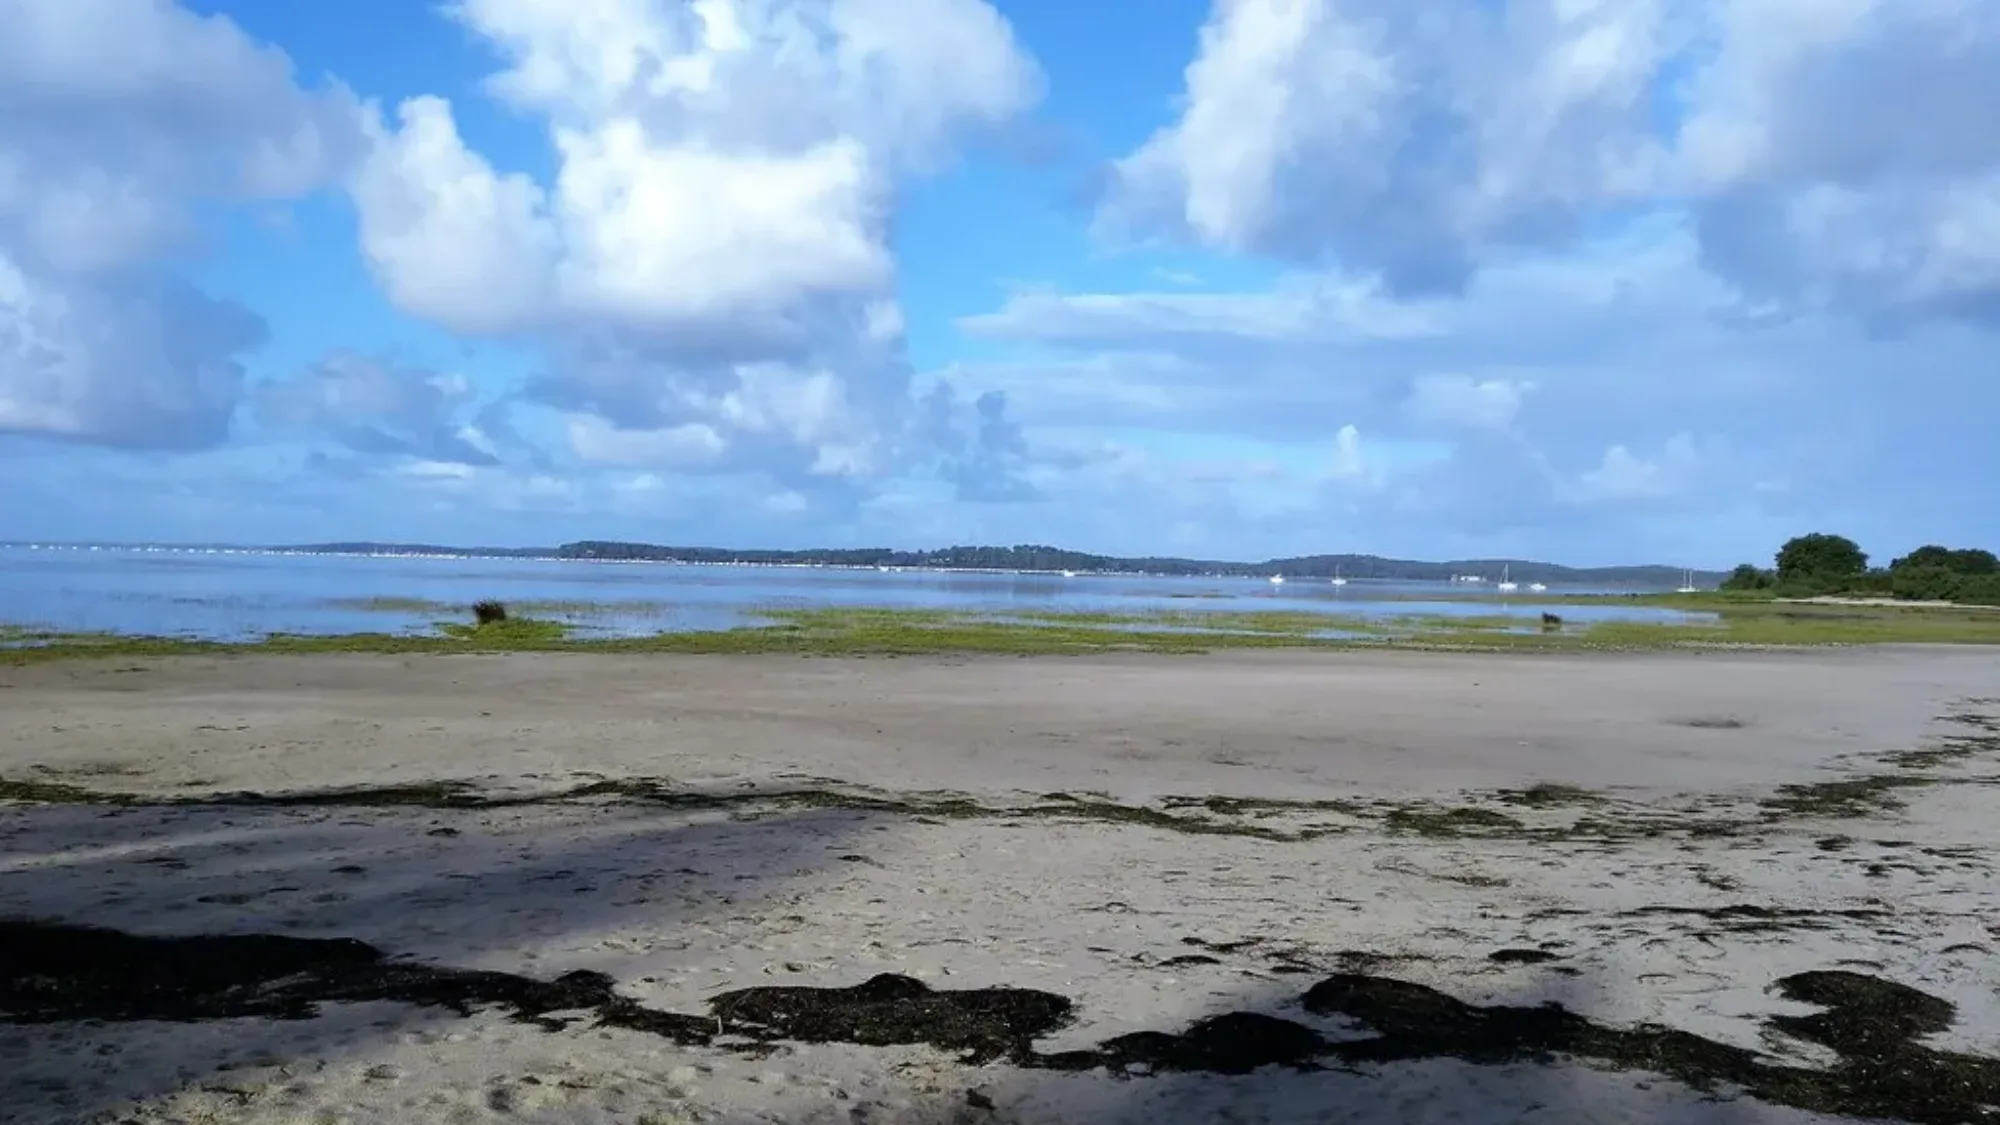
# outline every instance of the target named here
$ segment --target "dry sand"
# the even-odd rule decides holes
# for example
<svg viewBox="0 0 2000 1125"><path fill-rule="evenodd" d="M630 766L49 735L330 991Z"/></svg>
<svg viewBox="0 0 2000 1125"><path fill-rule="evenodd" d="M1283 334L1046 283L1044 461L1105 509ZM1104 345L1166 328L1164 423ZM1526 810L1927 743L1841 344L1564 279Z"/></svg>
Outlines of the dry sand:
<svg viewBox="0 0 2000 1125"><path fill-rule="evenodd" d="M1941 1050L2000 1055L2000 891L1989 865L2000 822L1992 773L2000 652L1911 648L1815 652L1534 657L1289 653L1048 659L751 659L526 655L112 660L0 669L0 778L137 796L135 805L0 804L0 917L57 919L153 934L255 932L364 940L401 959L547 978L594 969L648 1008L698 1014L716 993L759 985L845 986L894 972L946 989L1011 986L1073 999L1076 1019L1035 1044L1043 1052L1088 1048L1129 1031L1178 1032L1221 1012L1265 1013L1349 1042L1383 1031L1300 1007L1308 985L1341 970L1427 985L1475 1005L1558 1003L1607 1029L1662 1023L1798 1067L1837 1063L1827 1045L1768 1023L1816 1010L1772 993L1787 974L1839 968L1897 981L1956 1003L1957 1023L1921 1041ZM324 1005L316 1019L0 1025L0 1120L534 1122L1773 1122L1823 1119L1726 1085L1710 1092L1610 1063L1435 1058L1230 1075L966 1065L935 1047L782 1042L763 1054L575 1021L567 1030L389 1002ZM536 800L483 808L394 807L359 799L273 807L213 796L444 782ZM575 788L605 781L659 783L715 800L662 804L646 786ZM1553 955L1539 964L1493 961L1500 949ZM1911 760L1883 756L1942 745L1956 752Z"/></svg>

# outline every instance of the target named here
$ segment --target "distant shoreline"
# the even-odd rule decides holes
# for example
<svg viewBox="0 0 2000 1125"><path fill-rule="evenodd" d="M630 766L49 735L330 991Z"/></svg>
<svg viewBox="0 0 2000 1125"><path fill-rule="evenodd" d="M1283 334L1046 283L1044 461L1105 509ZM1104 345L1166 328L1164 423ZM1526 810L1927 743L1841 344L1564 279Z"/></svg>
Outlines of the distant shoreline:
<svg viewBox="0 0 2000 1125"><path fill-rule="evenodd" d="M1690 573L1687 568L1657 564L1602 567L1576 567L1525 559L1408 560L1358 554L1301 556L1248 562L1157 556L1133 557L1099 555L1047 546L961 546L919 551L886 548L734 549L588 540L547 547L495 548L357 541L290 545L2 542L3 549L409 558L512 559L526 561L644 562L674 564L1041 574L1069 576L1111 575L1462 582L1494 589L1506 578L1519 584L1550 583L1659 588L1680 585ZM1713 588L1724 572L1693 570L1696 583Z"/></svg>

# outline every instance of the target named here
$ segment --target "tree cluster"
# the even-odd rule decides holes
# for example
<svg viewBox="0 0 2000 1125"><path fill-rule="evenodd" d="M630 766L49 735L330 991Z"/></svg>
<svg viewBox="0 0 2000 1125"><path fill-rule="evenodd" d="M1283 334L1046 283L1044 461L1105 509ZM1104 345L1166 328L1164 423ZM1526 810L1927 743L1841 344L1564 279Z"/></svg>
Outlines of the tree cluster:
<svg viewBox="0 0 2000 1125"><path fill-rule="evenodd" d="M1747 563L1737 566L1720 585L1723 591L1760 592L1799 597L1835 595L1889 597L1902 599L2000 605L2000 559L1989 550L1926 545L1892 561L1886 568L1870 568L1867 554L1851 539L1827 533L1813 533L1788 540L1779 550L1770 569Z"/></svg>

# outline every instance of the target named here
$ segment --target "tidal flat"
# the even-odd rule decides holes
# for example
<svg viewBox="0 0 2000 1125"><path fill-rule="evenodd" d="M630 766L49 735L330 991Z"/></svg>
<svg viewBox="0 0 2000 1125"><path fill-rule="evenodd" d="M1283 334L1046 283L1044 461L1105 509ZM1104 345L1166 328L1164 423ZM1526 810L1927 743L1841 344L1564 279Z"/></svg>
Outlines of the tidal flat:
<svg viewBox="0 0 2000 1125"><path fill-rule="evenodd" d="M574 650L133 653L0 666L0 1045L8 1120L463 1121L1356 1122L1983 1120L2000 1094L2000 1001L1991 990L1999 912L2000 651L1969 645L1545 653L1532 658L1377 648L1246 647L1195 654L1092 650L1050 660L974 651L880 657Z"/></svg>
<svg viewBox="0 0 2000 1125"><path fill-rule="evenodd" d="M1639 621L1618 612L1577 615L1589 605L1521 613L1346 613L1324 610L1233 610L1121 612L1024 610L1003 615L950 609L764 607L743 613L744 621L723 628L605 632L594 627L592 609L583 603L566 604L563 617L521 615L542 606L515 607L515 616L480 626L465 620L470 608L440 605L426 626L393 632L279 633L229 640L106 631L80 634L24 625L0 625L0 664L24 664L85 658L244 655L378 654L401 655L485 652L557 652L682 655L1077 655L1114 652L1188 654L1247 649L1402 649L1501 652L1608 652L1917 644L2000 645L2000 612L1980 608L1691 599L1671 617Z"/></svg>

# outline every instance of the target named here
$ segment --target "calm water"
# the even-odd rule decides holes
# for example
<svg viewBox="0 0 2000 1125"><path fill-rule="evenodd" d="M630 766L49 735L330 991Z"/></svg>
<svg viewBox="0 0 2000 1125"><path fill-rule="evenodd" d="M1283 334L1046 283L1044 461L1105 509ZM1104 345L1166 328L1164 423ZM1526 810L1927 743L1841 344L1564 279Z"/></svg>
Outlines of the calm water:
<svg viewBox="0 0 2000 1125"><path fill-rule="evenodd" d="M761 609L829 607L931 608L987 613L1097 611L1113 613L1295 611L1350 615L1518 615L1532 622L1545 607L1528 594L1433 602L1425 596L1465 598L1469 588L1442 583L1350 582L1345 588L1301 578L1276 586L1262 579L1030 575L491 559L204 553L158 549L38 549L0 546L0 623L53 629L232 639L268 634L425 630L442 617L463 619L470 602L490 596L537 616L560 617L606 634L728 628L756 622ZM1570 620L1686 620L1697 616L1654 607L1566 605L1557 611ZM1590 593L1580 587L1554 589L1550 593Z"/></svg>

